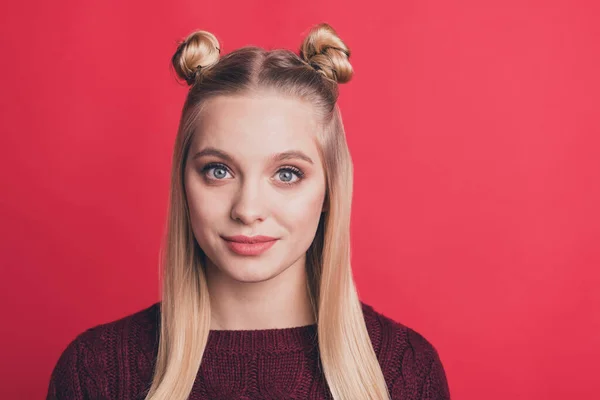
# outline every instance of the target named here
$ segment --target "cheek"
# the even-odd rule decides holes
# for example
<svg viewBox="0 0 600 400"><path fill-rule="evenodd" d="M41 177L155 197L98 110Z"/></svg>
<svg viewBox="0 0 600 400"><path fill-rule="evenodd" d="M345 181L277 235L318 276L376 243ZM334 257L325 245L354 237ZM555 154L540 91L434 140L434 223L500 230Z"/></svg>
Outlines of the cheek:
<svg viewBox="0 0 600 400"><path fill-rule="evenodd" d="M219 237L214 233L219 227L223 226L223 222L228 216L226 206L228 202L222 201L215 201L214 196L212 198L207 190L189 190L187 199L190 215L191 228L194 236L198 244L206 253L210 257L216 257L214 251L218 246Z"/></svg>
<svg viewBox="0 0 600 400"><path fill-rule="evenodd" d="M205 193L192 193L188 198L188 204L190 211L190 216L194 223L202 224L205 226L211 226L210 224L215 221L223 218L223 216L227 216L227 201L217 201L209 196Z"/></svg>
<svg viewBox="0 0 600 400"><path fill-rule="evenodd" d="M202 183L198 180L201 179L193 174L186 177L186 197L189 210L192 227L194 232L197 237L202 236L204 231L208 231L207 227L214 226L214 221L220 218L225 210L226 202L216 201L213 195L211 198L211 193L202 187Z"/></svg>
<svg viewBox="0 0 600 400"><path fill-rule="evenodd" d="M300 192L295 196L286 200L284 206L277 207L278 219L282 221L286 221L286 225L290 232L307 230L312 231L317 224L321 214L324 196L324 191L316 190L308 190L304 192Z"/></svg>

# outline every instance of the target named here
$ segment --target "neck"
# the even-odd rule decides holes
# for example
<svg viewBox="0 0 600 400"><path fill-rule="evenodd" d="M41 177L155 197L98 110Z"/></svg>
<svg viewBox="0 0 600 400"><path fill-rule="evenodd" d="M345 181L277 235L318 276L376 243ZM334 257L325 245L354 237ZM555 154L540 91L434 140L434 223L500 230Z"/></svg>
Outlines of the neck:
<svg viewBox="0 0 600 400"><path fill-rule="evenodd" d="M276 276L260 282L246 282L233 279L209 261L205 265L206 276L209 289L211 305L211 330L247 330L278 329L310 325L316 323L311 303L307 280L305 256Z"/></svg>

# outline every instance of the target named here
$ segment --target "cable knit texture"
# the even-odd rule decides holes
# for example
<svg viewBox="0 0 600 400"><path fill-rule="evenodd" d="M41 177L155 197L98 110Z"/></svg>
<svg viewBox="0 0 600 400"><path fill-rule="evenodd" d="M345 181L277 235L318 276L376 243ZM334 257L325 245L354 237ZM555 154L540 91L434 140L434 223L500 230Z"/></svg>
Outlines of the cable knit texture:
<svg viewBox="0 0 600 400"><path fill-rule="evenodd" d="M303 399L320 400L333 399L321 370L317 341L317 325L304 326L280 329L250 330L211 330L201 365L189 400ZM150 385L158 347L160 314L160 301L145 309L115 321L95 326L78 335L64 350L52 372L46 400L111 399L144 399ZM389 389L392 400L446 400L450 397L446 375L436 348L419 333L379 313L371 306L361 302L369 335Z"/></svg>

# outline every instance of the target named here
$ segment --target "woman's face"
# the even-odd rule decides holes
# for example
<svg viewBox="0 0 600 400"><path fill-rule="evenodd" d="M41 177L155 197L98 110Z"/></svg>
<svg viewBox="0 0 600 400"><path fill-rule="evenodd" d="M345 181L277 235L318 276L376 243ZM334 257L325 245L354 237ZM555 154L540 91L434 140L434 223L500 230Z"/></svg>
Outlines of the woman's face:
<svg viewBox="0 0 600 400"><path fill-rule="evenodd" d="M206 103L191 144L185 168L185 187L193 232L199 245L207 256L207 268L215 268L210 272L241 282L260 282L277 276L292 266L305 268L305 253L313 241L323 209L326 189L325 178L315 139L317 126L312 106L299 100L282 97L268 92L249 96L216 96ZM269 249L257 255L243 255L231 249L223 236L250 236L263 235L278 239ZM287 152L296 152L280 158L276 155Z"/></svg>

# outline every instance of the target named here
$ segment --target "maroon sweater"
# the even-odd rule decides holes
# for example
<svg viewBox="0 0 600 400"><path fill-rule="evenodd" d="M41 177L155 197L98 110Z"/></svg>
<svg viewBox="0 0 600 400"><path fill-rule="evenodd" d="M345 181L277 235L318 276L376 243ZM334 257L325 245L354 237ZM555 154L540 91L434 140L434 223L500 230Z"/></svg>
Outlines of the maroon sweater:
<svg viewBox="0 0 600 400"><path fill-rule="evenodd" d="M189 400L278 399L333 399L319 366L319 356L316 338L317 330L315 325L278 329L252 330L211 330L202 362ZM115 321L96 326L81 333L63 351L51 375L47 399L75 400L82 399L144 399L150 384L158 345L160 302L150 307ZM450 398L445 372L435 347L417 332L375 311L372 306L361 302L369 335L393 400L446 400Z"/></svg>

